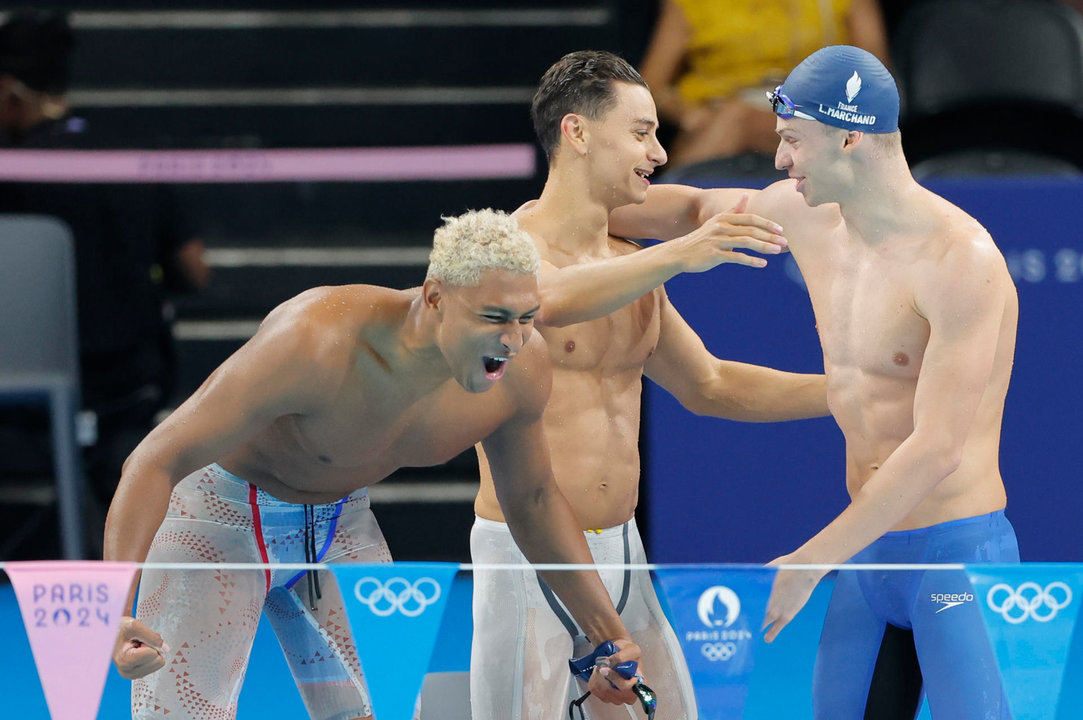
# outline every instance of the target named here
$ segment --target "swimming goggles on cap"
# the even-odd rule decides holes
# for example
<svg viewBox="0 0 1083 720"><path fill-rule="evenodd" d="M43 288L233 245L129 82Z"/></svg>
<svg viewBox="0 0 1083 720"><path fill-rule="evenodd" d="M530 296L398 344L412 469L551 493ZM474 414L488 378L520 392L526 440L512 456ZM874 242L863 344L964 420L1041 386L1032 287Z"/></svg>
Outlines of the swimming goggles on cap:
<svg viewBox="0 0 1083 720"><path fill-rule="evenodd" d="M816 118L798 109L796 104L787 96L780 92L782 85L778 85L773 91L769 91L765 93L766 97L770 101L773 112L779 117L786 119L794 117L802 119L815 120Z"/></svg>

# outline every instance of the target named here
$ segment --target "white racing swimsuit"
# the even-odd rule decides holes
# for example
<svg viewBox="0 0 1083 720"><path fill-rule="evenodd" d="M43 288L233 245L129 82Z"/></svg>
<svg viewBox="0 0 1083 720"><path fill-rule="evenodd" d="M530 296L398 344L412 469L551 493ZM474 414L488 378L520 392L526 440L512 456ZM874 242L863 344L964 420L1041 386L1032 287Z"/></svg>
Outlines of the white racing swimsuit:
<svg viewBox="0 0 1083 720"><path fill-rule="evenodd" d="M584 683L572 679L568 659L588 654L601 639L587 640L563 605L532 569L475 569L473 573L473 633L470 675L472 720L560 720L567 717L569 702L587 691ZM656 720L694 720L698 717L690 676L677 638L662 611L648 570L599 569L602 580L631 637L642 649L641 672L658 697ZM584 533L595 562L600 565L645 565L646 555L634 519L616 527ZM477 565L528 564L505 523L476 518L471 535L472 562ZM582 709L590 720L626 720L643 717L639 706L613 706L589 697Z"/></svg>
<svg viewBox="0 0 1083 720"><path fill-rule="evenodd" d="M301 505L280 501L214 464L189 475L173 489L167 516L152 542L147 563L208 563L207 569L166 570L148 569L142 573L137 611L140 620L160 634L169 647L164 668L132 683L132 717L137 720L165 717L188 720L234 720L238 698L261 613L265 613L281 645L309 715L315 720L351 720L370 717L372 712L362 670L337 584L329 571L245 570L215 570L213 563L391 562L390 554L363 488L333 504Z"/></svg>

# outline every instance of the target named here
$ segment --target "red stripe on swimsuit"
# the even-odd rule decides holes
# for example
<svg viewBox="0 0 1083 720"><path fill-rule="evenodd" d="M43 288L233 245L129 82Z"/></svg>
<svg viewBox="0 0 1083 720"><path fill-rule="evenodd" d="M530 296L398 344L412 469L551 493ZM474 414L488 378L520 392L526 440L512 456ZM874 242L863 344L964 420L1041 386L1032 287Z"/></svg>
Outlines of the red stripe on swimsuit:
<svg viewBox="0 0 1083 720"><path fill-rule="evenodd" d="M262 528L260 510L258 504L258 491L257 487L249 483L249 500L253 515L254 533L262 562L269 565L269 558L263 535ZM271 572L269 567L264 569L267 591L269 594L271 585Z"/></svg>

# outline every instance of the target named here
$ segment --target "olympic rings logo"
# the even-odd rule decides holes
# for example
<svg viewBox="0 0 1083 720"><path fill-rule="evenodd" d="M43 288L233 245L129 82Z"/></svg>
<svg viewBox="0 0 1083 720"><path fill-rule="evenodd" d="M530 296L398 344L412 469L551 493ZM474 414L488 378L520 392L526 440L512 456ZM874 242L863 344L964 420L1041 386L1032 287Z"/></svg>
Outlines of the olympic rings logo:
<svg viewBox="0 0 1083 720"><path fill-rule="evenodd" d="M359 580L354 586L354 594L358 601L368 606L372 613L380 617L387 617L397 612L407 617L415 617L424 612L426 608L436 602L441 594L441 588L438 582L431 578L421 578L412 583L404 578L396 577L388 579L386 584L373 577L366 577Z"/></svg>
<svg viewBox="0 0 1083 720"><path fill-rule="evenodd" d="M1043 588L1035 582L1025 582L1016 589L1005 583L998 583L991 587L986 598L989 608L1003 616L1006 621L1012 624L1019 624L1030 618L1038 622L1047 622L1053 619L1061 609L1065 608L1072 602L1073 596L1070 588L1062 581L1053 581Z"/></svg>
<svg viewBox="0 0 1083 720"><path fill-rule="evenodd" d="M736 643L730 642L718 642L716 643L706 643L701 646L701 652L710 662L727 661L733 658L737 651Z"/></svg>

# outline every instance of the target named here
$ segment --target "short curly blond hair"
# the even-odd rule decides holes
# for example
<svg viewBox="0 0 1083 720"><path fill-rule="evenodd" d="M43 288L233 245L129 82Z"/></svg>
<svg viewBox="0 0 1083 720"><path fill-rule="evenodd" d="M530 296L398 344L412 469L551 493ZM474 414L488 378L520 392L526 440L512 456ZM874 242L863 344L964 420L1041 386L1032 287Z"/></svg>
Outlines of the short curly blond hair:
<svg viewBox="0 0 1083 720"><path fill-rule="evenodd" d="M540 256L529 235L520 229L516 220L502 211L485 209L469 211L456 217L443 217L444 225L435 231L433 248L430 255L427 279L434 279L451 286L475 287L480 284L482 272L487 269L504 269L519 273L537 276L540 265Z"/></svg>

